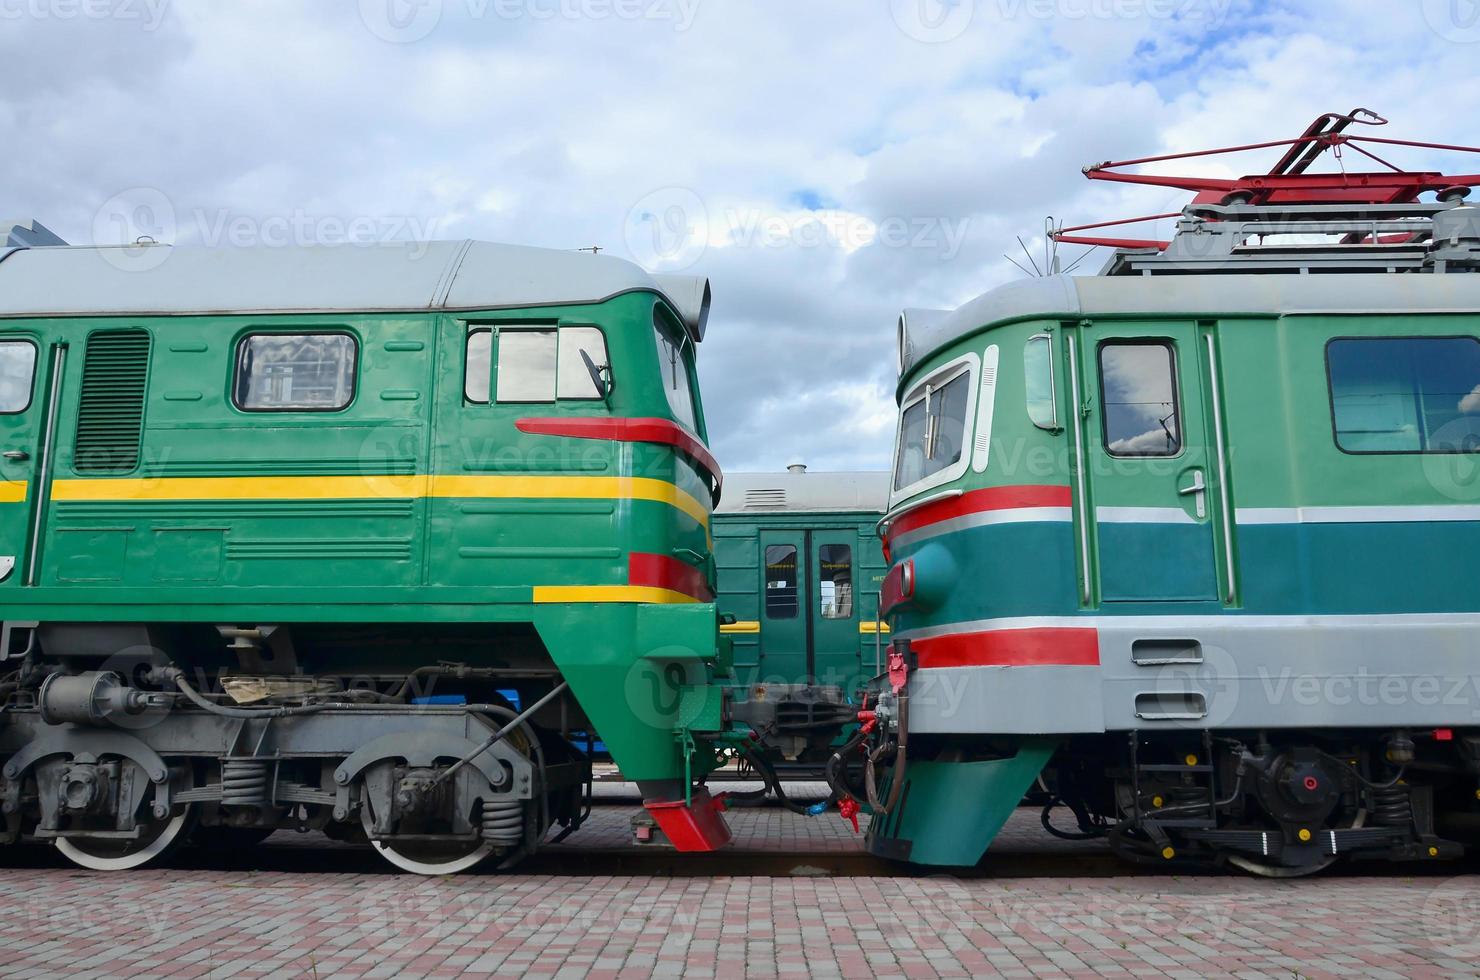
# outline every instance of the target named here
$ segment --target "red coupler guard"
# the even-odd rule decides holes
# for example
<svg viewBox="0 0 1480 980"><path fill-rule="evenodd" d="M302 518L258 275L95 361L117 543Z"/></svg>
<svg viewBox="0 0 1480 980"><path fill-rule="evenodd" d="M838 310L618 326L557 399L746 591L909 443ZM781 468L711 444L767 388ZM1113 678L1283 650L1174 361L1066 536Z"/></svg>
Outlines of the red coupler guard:
<svg viewBox="0 0 1480 980"><path fill-rule="evenodd" d="M720 849L731 841L732 834L722 815L725 805L722 797L713 799L706 788L692 794L692 802L687 805L681 800L671 801L644 801L644 806L656 821L660 829L678 852L712 851Z"/></svg>

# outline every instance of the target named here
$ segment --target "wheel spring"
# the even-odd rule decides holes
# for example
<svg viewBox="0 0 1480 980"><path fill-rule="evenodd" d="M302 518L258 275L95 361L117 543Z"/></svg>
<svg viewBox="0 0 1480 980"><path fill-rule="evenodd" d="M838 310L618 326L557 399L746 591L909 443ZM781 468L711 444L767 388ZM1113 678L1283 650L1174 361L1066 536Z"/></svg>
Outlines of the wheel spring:
<svg viewBox="0 0 1480 980"><path fill-rule="evenodd" d="M1387 826L1407 826L1412 823L1413 815L1410 787L1400 784L1373 789L1373 822L1378 825Z"/></svg>
<svg viewBox="0 0 1480 980"><path fill-rule="evenodd" d="M221 761L222 775L222 789L221 802L222 806L255 807L267 805L270 780L270 760L251 758L226 758Z"/></svg>
<svg viewBox="0 0 1480 980"><path fill-rule="evenodd" d="M504 845L517 845L522 841L524 833L523 806L520 800L505 800L489 801L485 800L482 805L480 833L483 839L492 843Z"/></svg>

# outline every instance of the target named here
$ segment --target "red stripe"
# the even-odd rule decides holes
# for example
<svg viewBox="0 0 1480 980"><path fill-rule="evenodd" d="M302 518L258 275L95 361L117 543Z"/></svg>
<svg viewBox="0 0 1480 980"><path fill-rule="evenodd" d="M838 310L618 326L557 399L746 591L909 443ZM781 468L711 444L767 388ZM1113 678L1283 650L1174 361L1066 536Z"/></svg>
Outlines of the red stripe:
<svg viewBox="0 0 1480 980"><path fill-rule="evenodd" d="M1097 666L1100 662L1097 630L1093 628L1030 628L962 633L911 641L911 647L917 654L919 666L923 668L974 666Z"/></svg>
<svg viewBox="0 0 1480 980"><path fill-rule="evenodd" d="M672 446L691 458L708 472L714 480L714 498L718 499L723 477L721 468L706 446L693 434L673 421L660 418L610 418L577 417L573 418L528 418L517 420L516 425L520 432L588 439L607 439L624 442L639 442Z"/></svg>
<svg viewBox="0 0 1480 980"><path fill-rule="evenodd" d="M667 589L684 594L703 602L712 601L714 597L703 572L693 566L672 557L658 554L632 552L629 557L629 585Z"/></svg>
<svg viewBox="0 0 1480 980"><path fill-rule="evenodd" d="M892 538L932 524L971 514L999 510L1030 508L1069 507L1073 503L1069 486L1039 485L1024 485L989 488L972 491L956 497L939 500L904 514L890 525L888 533Z"/></svg>

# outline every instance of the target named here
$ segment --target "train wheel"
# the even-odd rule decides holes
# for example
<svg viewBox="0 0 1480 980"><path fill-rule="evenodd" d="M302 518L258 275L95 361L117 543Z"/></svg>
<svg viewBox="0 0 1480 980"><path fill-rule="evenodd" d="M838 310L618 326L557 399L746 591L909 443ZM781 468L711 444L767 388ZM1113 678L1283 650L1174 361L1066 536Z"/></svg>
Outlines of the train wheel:
<svg viewBox="0 0 1480 980"><path fill-rule="evenodd" d="M1245 856L1234 854L1226 858L1228 864L1255 876L1280 879L1299 878L1317 874L1330 868L1340 860L1343 855L1326 855L1321 860L1306 864L1294 866L1268 864ZM1367 814L1365 810L1358 810L1344 826L1336 829L1350 829L1359 828L1365 825Z"/></svg>
<svg viewBox="0 0 1480 980"><path fill-rule="evenodd" d="M371 842L379 854L396 867L412 873L430 876L453 874L468 870L486 859L494 850L494 844L483 840L471 841L452 840L446 841L391 841L377 840L371 835ZM362 822L367 834L372 834L372 820L368 808L362 808Z"/></svg>
<svg viewBox="0 0 1480 980"><path fill-rule="evenodd" d="M194 821L194 813L188 807L172 817L147 824L142 837L125 840L81 836L56 838L57 850L70 861L84 868L99 871L117 871L134 869L161 858L187 837Z"/></svg>

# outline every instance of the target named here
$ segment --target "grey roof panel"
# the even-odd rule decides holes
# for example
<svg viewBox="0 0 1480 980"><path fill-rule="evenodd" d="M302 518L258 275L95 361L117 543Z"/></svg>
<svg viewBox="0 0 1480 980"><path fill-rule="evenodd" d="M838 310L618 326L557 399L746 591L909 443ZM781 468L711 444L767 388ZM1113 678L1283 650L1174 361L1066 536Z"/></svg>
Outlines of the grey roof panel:
<svg viewBox="0 0 1480 980"><path fill-rule="evenodd" d="M1359 314L1367 313L1438 312L1474 313L1480 310L1480 275L1362 274L1318 276L1233 274L1149 277L1058 276L1018 280L999 287L965 304L940 321L928 321L902 339L903 374L945 346L997 322L1028 317L1060 318L1105 315L1292 315L1318 313Z"/></svg>
<svg viewBox="0 0 1480 980"><path fill-rule="evenodd" d="M492 309L599 302L627 292L643 290L667 294L641 267L618 258L587 253L466 241L437 241L360 245L224 248L148 246L21 248L0 260L0 317L236 313L389 312ZM699 317L684 295L673 302L687 320Z"/></svg>
<svg viewBox="0 0 1480 980"><path fill-rule="evenodd" d="M891 473L881 471L859 472L819 472L798 473L726 473L722 498L715 513L754 513L856 512L881 515L887 511Z"/></svg>

